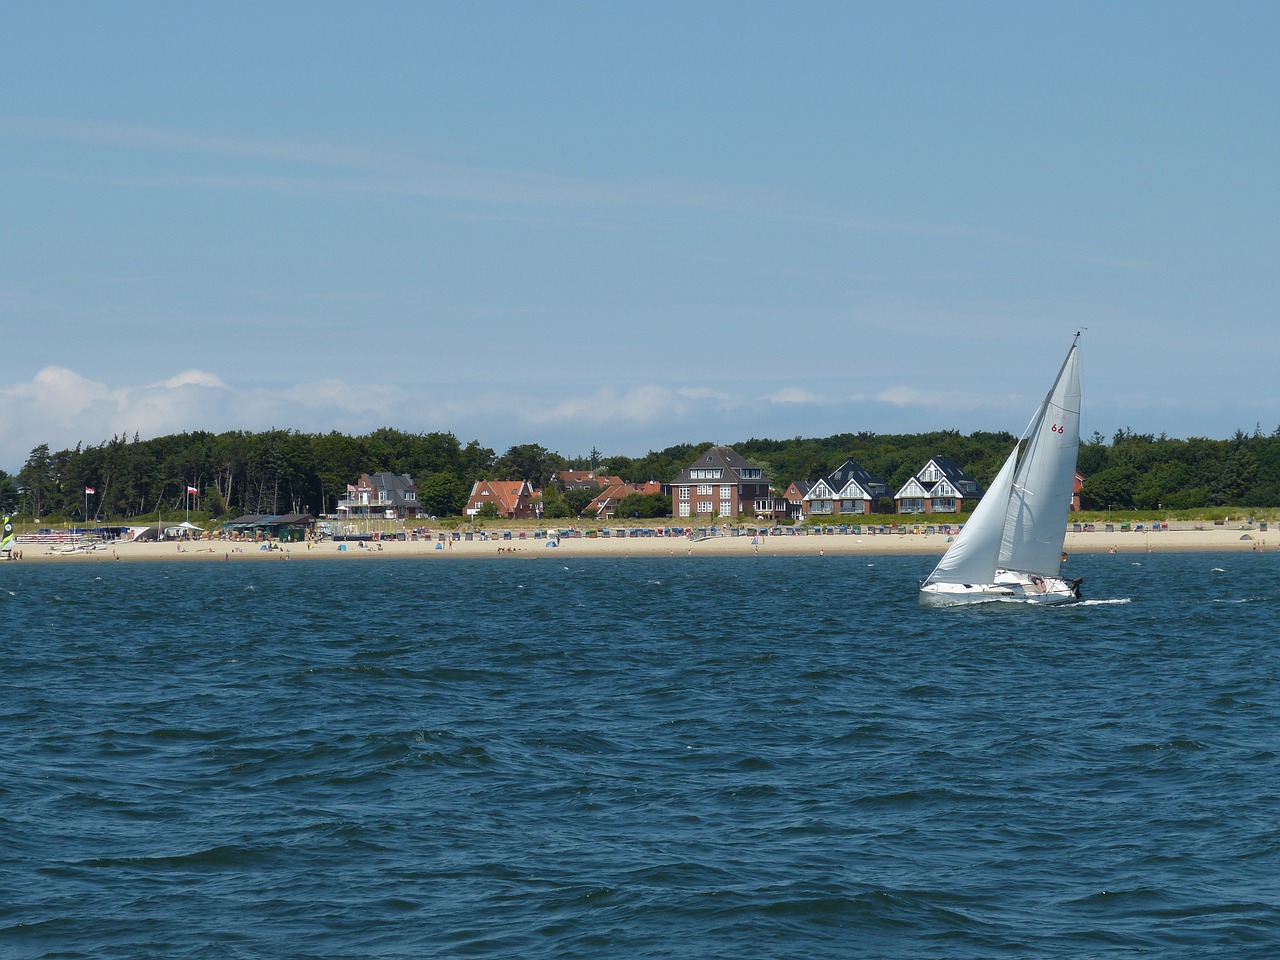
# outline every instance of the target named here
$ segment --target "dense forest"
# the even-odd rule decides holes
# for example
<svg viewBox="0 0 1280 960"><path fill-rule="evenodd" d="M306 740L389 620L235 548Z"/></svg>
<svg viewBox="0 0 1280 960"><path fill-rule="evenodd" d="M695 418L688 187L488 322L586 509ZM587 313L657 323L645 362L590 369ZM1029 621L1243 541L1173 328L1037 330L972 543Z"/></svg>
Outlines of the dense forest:
<svg viewBox="0 0 1280 960"><path fill-rule="evenodd" d="M638 457L606 456L594 449L586 456L566 457L536 444L515 445L501 455L474 440L464 445L451 433L414 434L383 427L363 436L303 433L286 430L220 433L192 432L146 440L115 437L100 444L53 452L45 444L34 449L16 477L0 472L0 510L27 516L98 519L139 517L186 507L215 518L247 513L332 512L346 488L364 473L387 471L411 476L419 487L419 501L427 512L440 516L460 514L476 478L520 478L543 488L558 470L592 469L630 481L669 481L710 444L681 444ZM1280 505L1280 428L1271 434L1238 432L1231 440L1181 439L1137 433L1125 428L1108 440L1096 433L1081 445L1078 468L1086 478L1084 505L1089 509L1178 510L1218 506L1263 507ZM897 491L931 456L951 456L983 485L990 481L1015 438L1007 433L945 431L914 435L842 434L824 438L750 439L731 446L761 466L780 492L791 480L824 477L850 457ZM195 500L186 499L189 486L200 492Z"/></svg>

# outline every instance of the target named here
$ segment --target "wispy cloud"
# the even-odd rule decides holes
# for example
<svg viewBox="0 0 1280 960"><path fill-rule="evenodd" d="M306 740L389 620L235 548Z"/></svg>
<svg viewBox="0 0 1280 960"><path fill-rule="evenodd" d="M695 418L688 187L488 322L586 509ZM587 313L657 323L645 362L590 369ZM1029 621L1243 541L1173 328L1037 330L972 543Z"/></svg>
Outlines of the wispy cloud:
<svg viewBox="0 0 1280 960"><path fill-rule="evenodd" d="M365 382L331 378L273 384L242 384L200 368L152 372L146 379L111 382L56 365L43 368L29 380L0 386L0 468L13 472L20 468L33 448L44 443L57 450L101 443L115 436L150 438L189 431L293 429L311 433L341 432L356 436L386 425L408 431L444 431L497 448L509 443L538 442L552 449L579 444L616 452L715 436L724 442L751 436L822 436L846 430L906 431L948 428L1018 430L1017 417L1030 414L1035 398L967 391L944 384L879 384L856 396L834 389L829 392L790 385L762 391L760 383L592 385L563 381L509 385ZM1167 411L1168 399L1136 396L1125 401L1145 410L1158 400Z"/></svg>
<svg viewBox="0 0 1280 960"><path fill-rule="evenodd" d="M816 404L822 402L820 397L812 391L802 388L792 386L782 388L768 397L769 402L776 404L807 405Z"/></svg>
<svg viewBox="0 0 1280 960"><path fill-rule="evenodd" d="M193 158L206 164L206 169L175 168L159 175L162 183L253 191L328 194L384 194L428 199L536 206L667 206L712 209L743 209L770 201L764 191L673 181L578 177L541 170L523 170L444 161L391 148L352 147L345 144L274 137L236 137L146 125L8 115L0 117L0 137ZM111 182L157 182L157 176L94 173L85 175ZM241 162L229 170L223 166L227 161L250 161L257 166L246 169Z"/></svg>
<svg viewBox="0 0 1280 960"><path fill-rule="evenodd" d="M1019 404L1026 406L1029 400L1008 395L984 394L966 391L943 391L902 384L888 387L877 392L873 398L875 402L896 407L912 407L932 409L943 411L970 410L985 410L1011 405L1015 409Z"/></svg>
<svg viewBox="0 0 1280 960"><path fill-rule="evenodd" d="M338 431L357 434L388 425L407 430L445 430L468 435L531 436L549 444L554 436L578 436L587 430L603 438L616 431L631 435L749 409L750 401L723 391L642 384L627 389L605 388L583 393L556 393L556 388L515 390L420 386L353 382L332 378L278 385L235 385L210 372L193 368L136 385L112 385L58 365L41 369L30 381L0 387L0 467L15 471L37 445L47 443L55 450L102 442L118 435L148 438L192 430L260 430L282 427L310 432Z"/></svg>

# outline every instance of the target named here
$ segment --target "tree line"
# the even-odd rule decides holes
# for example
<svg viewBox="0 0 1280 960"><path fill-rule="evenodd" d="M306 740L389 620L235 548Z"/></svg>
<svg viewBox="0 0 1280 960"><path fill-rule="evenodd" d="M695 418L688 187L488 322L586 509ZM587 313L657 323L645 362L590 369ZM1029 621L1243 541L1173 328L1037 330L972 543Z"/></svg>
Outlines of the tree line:
<svg viewBox="0 0 1280 960"><path fill-rule="evenodd" d="M465 444L448 432L410 433L384 427L362 436L305 433L287 430L182 433L146 440L116 436L102 443L51 452L47 444L35 447L16 477L0 471L0 510L27 516L86 519L131 518L190 508L215 518L244 514L329 513L362 474L386 471L413 477L423 511L438 516L459 515L477 479L525 479L546 492L558 516L576 516L590 499L582 491L560 491L550 480L563 469L591 470L630 482L669 481L712 444L679 444L638 457L606 456L594 448L585 456L565 456L534 443L513 446L500 456L474 439ZM1266 507L1280 505L1280 428L1268 435L1238 431L1231 439L1176 439L1120 429L1108 440L1096 432L1080 447L1079 470L1086 478L1082 502L1089 509L1179 510L1206 507ZM952 430L910 435L843 434L822 438L750 439L731 446L762 467L780 494L792 480L817 480L851 458L896 491L933 456L949 456L984 486L991 481L1016 437L1004 432L962 433ZM189 501L188 487L199 492Z"/></svg>

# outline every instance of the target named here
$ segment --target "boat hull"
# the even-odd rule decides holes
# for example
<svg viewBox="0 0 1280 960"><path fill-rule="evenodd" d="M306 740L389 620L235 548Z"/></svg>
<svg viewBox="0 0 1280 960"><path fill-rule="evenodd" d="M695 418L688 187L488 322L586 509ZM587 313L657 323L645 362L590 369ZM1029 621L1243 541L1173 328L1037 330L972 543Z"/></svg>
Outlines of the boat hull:
<svg viewBox="0 0 1280 960"><path fill-rule="evenodd" d="M1008 602L1049 605L1073 602L1080 599L1080 579L1068 580L1058 577L1039 577L1004 571L999 571L993 583L979 584L935 582L923 585L920 590L919 599L922 606L950 606L997 602Z"/></svg>

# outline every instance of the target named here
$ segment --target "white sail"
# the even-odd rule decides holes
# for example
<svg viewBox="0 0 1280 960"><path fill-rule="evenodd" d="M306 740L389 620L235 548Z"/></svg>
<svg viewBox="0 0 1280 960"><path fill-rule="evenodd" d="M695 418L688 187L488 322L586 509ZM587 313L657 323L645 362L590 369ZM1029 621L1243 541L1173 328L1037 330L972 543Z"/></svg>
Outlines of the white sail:
<svg viewBox="0 0 1280 960"><path fill-rule="evenodd" d="M994 579L1000 547L1005 525L1006 512L1014 480L1018 449L1016 444L969 519L925 583L990 583Z"/></svg>
<svg viewBox="0 0 1280 960"><path fill-rule="evenodd" d="M1058 574L1073 491L1079 439L1080 387L1077 360L1077 346L1073 343L1059 374L1031 426L1027 446L1015 476L1000 548L998 564L1002 568L1047 576Z"/></svg>

